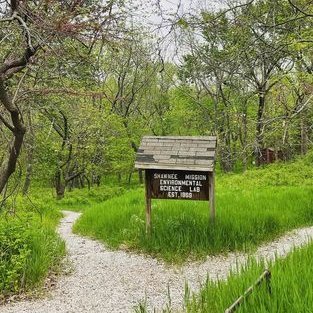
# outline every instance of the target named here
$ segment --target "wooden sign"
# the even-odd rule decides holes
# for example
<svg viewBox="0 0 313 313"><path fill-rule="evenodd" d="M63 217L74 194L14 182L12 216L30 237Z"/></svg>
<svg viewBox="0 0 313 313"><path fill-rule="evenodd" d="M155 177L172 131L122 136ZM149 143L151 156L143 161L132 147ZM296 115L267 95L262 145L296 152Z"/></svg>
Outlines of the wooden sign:
<svg viewBox="0 0 313 313"><path fill-rule="evenodd" d="M210 206L210 220L214 222L215 216L214 165L216 149L216 137L212 136L193 136L189 137L183 136L168 136L164 137L152 136L147 136L142 139L141 144L137 152L135 167L140 170L145 170L146 204L146 222L147 232L149 232L151 227L151 199L169 199L192 200L209 200Z"/></svg>
<svg viewBox="0 0 313 313"><path fill-rule="evenodd" d="M209 173L202 172L196 171L188 171L152 170L146 170L147 179L148 187L150 190L150 195L152 199L172 199L195 200L209 200Z"/></svg>

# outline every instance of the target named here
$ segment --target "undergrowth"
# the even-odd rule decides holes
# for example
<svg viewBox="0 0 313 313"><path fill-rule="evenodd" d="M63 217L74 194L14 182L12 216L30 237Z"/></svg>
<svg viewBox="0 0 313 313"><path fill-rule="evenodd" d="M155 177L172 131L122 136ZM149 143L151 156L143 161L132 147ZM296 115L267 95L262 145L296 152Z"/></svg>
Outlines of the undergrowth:
<svg viewBox="0 0 313 313"><path fill-rule="evenodd" d="M47 207L56 209L76 211L82 211L87 208L97 203L101 203L115 196L120 195L124 193L126 189L122 187L114 186L110 186L105 185L98 187L93 187L89 190L86 188L78 189L74 189L71 191L66 191L63 199L57 200L54 193L54 189L44 188L33 188L29 196L29 200L28 207L36 207L39 209Z"/></svg>
<svg viewBox="0 0 313 313"><path fill-rule="evenodd" d="M65 253L65 247L63 242L55 232L55 228L61 216L56 210L46 210L40 215L33 211L19 210L13 214L12 212L3 212L0 215L0 296L5 297L14 294L30 290L41 284L49 271L56 271L59 263Z"/></svg>

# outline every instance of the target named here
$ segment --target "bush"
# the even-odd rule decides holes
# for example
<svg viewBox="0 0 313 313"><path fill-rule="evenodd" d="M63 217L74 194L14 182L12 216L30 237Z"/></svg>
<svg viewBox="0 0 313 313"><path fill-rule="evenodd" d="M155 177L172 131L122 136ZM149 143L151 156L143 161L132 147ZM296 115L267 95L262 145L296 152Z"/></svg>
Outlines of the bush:
<svg viewBox="0 0 313 313"><path fill-rule="evenodd" d="M8 223L7 222L0 224L0 292L3 294L7 294L12 292L16 292L25 286L25 276L27 263L31 253L30 238L25 226L18 222Z"/></svg>
<svg viewBox="0 0 313 313"><path fill-rule="evenodd" d="M41 283L46 276L49 270L56 268L65 253L65 245L56 233L55 228L57 222L60 216L56 211L51 210L50 212L46 212L41 215L32 212L22 213L18 216L5 218L0 215L0 294L4 296L17 293L31 289Z"/></svg>

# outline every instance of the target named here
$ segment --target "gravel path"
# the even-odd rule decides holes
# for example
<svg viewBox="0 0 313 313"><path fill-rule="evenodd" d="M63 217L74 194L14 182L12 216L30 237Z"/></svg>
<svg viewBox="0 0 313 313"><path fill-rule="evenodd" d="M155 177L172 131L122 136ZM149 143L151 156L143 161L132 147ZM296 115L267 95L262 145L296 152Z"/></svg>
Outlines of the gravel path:
<svg viewBox="0 0 313 313"><path fill-rule="evenodd" d="M0 308L1 313L92 313L133 312L135 306L140 302L146 301L149 308L155 308L159 310L168 303L168 292L170 292L171 304L174 309L181 309L183 304L184 288L187 281L192 291L198 291L201 283L205 281L208 275L213 280L226 278L231 269L235 269L236 264L245 264L248 256L241 253L231 253L226 256L211 256L204 262L197 262L178 267L168 266L152 258L121 251L111 251L99 242L78 236L73 234L71 229L74 222L79 218L80 214L66 211L59 228L59 233L66 242L70 260L74 269L73 273L60 278L55 289L50 292L46 298L32 301L24 301L7 305ZM295 248L307 244L309 240L313 239L313 226L292 231L275 241L260 247L255 254L256 258L274 259L276 255L282 258Z"/></svg>

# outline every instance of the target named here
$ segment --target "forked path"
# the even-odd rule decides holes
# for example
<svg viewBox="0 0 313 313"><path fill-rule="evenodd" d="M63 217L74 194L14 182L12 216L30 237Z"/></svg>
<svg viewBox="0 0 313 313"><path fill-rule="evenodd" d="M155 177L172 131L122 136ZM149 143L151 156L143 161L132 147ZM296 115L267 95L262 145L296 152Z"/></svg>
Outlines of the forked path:
<svg viewBox="0 0 313 313"><path fill-rule="evenodd" d="M58 231L66 243L73 269L71 274L60 278L55 289L48 294L44 299L20 302L0 307L1 313L90 313L133 312L136 305L140 302L146 302L149 309L156 308L157 312L166 306L170 295L172 308L179 310L183 307L184 290L186 281L193 291L197 291L201 283L205 282L207 276L214 280L218 278L226 278L231 269L235 269L236 264L244 264L247 260L248 255L237 253L231 253L226 256L209 256L205 262L191 263L179 268L168 266L152 258L121 251L112 251L106 248L102 243L76 235L72 234L72 226L81 214L72 212L64 212L65 216L62 220ZM254 255L258 258L273 259L276 255L282 257L289 253L294 248L305 244L313 238L313 226L292 231L275 241L260 247Z"/></svg>

